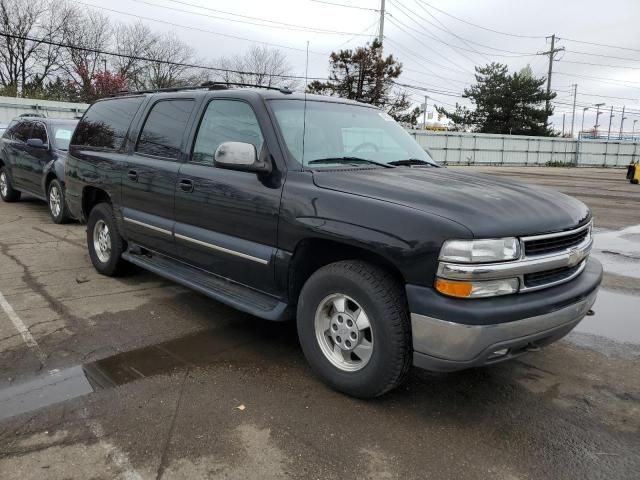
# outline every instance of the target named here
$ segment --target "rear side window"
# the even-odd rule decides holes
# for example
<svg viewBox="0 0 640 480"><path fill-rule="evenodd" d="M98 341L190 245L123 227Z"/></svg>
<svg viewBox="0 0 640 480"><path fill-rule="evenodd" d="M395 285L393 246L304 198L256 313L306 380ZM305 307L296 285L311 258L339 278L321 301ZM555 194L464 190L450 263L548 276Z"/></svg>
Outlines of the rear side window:
<svg viewBox="0 0 640 480"><path fill-rule="evenodd" d="M109 149L118 149L122 146L131 122L143 100L143 97L130 97L97 102L91 106L78 125L72 140L72 145L95 147Z"/></svg>
<svg viewBox="0 0 640 480"><path fill-rule="evenodd" d="M136 152L143 154L171 159L178 159L180 152L183 135L194 106L194 100L163 100L154 104L145 122L136 146Z"/></svg>

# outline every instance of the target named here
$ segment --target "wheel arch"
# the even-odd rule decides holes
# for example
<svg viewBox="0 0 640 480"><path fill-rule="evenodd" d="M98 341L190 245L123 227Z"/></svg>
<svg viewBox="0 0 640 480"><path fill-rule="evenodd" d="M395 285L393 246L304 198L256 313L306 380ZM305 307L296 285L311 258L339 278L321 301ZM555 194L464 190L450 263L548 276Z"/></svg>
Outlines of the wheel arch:
<svg viewBox="0 0 640 480"><path fill-rule="evenodd" d="M101 203L107 203L113 206L113 203L109 194L104 189L93 186L85 186L82 191L82 214L85 219L88 219L90 212L95 206Z"/></svg>
<svg viewBox="0 0 640 480"><path fill-rule="evenodd" d="M287 287L287 294L289 301L292 305L297 304L299 295L304 285L310 276L319 269L331 263L348 260L358 260L365 261L380 267L387 271L404 287L406 281L401 271L387 258L380 254L369 249L333 240L318 238L306 238L297 243L288 266Z"/></svg>

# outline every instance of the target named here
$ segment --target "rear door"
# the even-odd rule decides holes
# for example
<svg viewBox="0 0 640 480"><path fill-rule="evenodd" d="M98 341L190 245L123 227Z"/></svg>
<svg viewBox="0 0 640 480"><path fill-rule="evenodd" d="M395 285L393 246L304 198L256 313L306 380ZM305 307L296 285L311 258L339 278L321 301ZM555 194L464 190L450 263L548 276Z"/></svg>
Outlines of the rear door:
<svg viewBox="0 0 640 480"><path fill-rule="evenodd" d="M175 230L176 246L179 258L192 265L263 291L275 293L273 263L276 251L278 217L283 177L275 164L273 173L267 175L223 169L214 166L213 153L222 142L233 141L252 143L263 155L274 149L274 145L268 146L257 117L251 105L245 101L219 98L210 100L205 106L199 120L191 156L181 167L176 192L175 205L176 219Z"/></svg>
<svg viewBox="0 0 640 480"><path fill-rule="evenodd" d="M173 236L174 218L174 195L180 164L184 159L184 145L187 130L190 124L196 101L192 98L163 98L152 100L144 119L136 142L127 160L122 179L122 198L124 226L128 239L151 250L173 256L175 252Z"/></svg>

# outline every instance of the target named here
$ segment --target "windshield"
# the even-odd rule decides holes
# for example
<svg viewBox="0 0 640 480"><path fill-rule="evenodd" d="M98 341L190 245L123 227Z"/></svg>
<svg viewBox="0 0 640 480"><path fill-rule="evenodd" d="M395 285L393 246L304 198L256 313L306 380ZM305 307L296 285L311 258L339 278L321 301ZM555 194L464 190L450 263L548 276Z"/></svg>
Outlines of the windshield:
<svg viewBox="0 0 640 480"><path fill-rule="evenodd" d="M305 118L305 100L272 100L271 105L291 155L305 166L316 168L333 168L339 164L346 164L367 167L378 164L391 166L395 163L412 160L414 164L426 163L434 165L434 161L404 129L387 114L375 108L333 102L307 101Z"/></svg>
<svg viewBox="0 0 640 480"><path fill-rule="evenodd" d="M53 143L55 148L62 150L67 150L74 130L77 122L67 122L60 124L51 124L51 129L53 137Z"/></svg>

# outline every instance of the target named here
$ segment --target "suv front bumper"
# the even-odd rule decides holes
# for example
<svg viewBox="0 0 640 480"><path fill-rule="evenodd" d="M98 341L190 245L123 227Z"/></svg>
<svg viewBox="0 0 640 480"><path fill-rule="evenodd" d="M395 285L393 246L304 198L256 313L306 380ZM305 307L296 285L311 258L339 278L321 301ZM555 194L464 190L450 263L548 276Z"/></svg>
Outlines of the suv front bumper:
<svg viewBox="0 0 640 480"><path fill-rule="evenodd" d="M414 356L413 361L415 366L433 371L452 371L490 364L509 359L552 343L569 333L582 319L594 304L602 276L602 265L596 260L590 257L582 274L570 282L540 291L485 299L456 299L442 296L430 288L407 285L407 293L411 314Z"/></svg>

